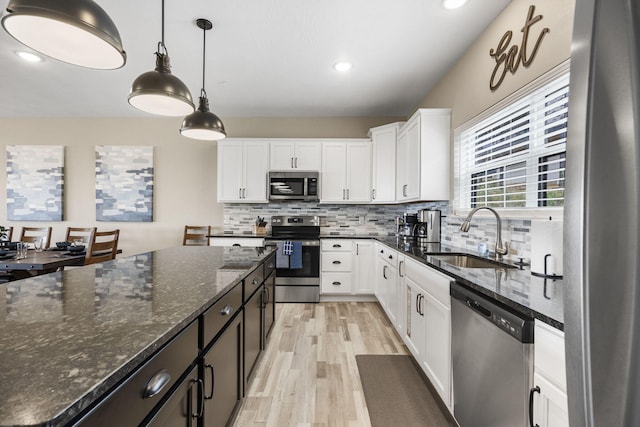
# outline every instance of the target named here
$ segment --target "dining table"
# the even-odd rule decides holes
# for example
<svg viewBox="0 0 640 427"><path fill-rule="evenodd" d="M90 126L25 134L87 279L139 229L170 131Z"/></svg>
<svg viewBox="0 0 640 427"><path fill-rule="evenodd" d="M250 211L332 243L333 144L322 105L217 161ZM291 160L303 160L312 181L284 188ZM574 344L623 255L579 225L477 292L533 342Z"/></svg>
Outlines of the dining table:
<svg viewBox="0 0 640 427"><path fill-rule="evenodd" d="M80 266L84 265L86 255L84 252L80 253L74 253L67 251L51 250L43 250L38 252L33 249L29 249L26 258L16 259L16 251L10 251L3 256L0 256L0 271L11 273L16 279L29 277L53 272L67 266Z"/></svg>

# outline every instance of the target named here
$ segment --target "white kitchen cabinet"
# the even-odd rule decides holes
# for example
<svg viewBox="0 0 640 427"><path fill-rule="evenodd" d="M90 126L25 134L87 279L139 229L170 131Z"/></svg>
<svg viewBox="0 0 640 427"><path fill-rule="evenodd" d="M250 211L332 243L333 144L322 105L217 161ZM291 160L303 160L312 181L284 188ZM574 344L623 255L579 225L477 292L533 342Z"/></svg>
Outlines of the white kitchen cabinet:
<svg viewBox="0 0 640 427"><path fill-rule="evenodd" d="M566 375L564 333L559 330L537 320L536 319L534 334L534 387L531 392L533 396L533 408L528 409L533 411L534 426L536 424L540 427L569 427L566 385Z"/></svg>
<svg viewBox="0 0 640 427"><path fill-rule="evenodd" d="M370 202L371 178L371 145L369 141L355 140L357 141L335 141L323 143L322 148L321 191L321 203L366 203Z"/></svg>
<svg viewBox="0 0 640 427"><path fill-rule="evenodd" d="M346 239L321 239L321 279L320 290L322 294L340 294L344 295L352 294L353 270L352 257L353 259L353 241Z"/></svg>
<svg viewBox="0 0 640 427"><path fill-rule="evenodd" d="M400 127L403 123L399 122L370 129L369 134L372 145L372 182L371 199L372 203L392 203L396 202L396 150L397 138Z"/></svg>
<svg viewBox="0 0 640 427"><path fill-rule="evenodd" d="M451 408L452 402L451 379L451 306L449 292L451 278L427 266L406 258L404 274L407 310L407 317L406 344L446 405Z"/></svg>
<svg viewBox="0 0 640 427"><path fill-rule="evenodd" d="M270 161L272 170L283 171L289 170L312 171L320 171L321 167L321 158L322 146L320 141L298 141L272 140L270 143Z"/></svg>
<svg viewBox="0 0 640 427"><path fill-rule="evenodd" d="M374 270L373 268L375 256L374 251L374 242L371 240L358 239L360 240L355 240L354 257L353 292L356 294L365 294L369 295L374 294Z"/></svg>
<svg viewBox="0 0 640 427"><path fill-rule="evenodd" d="M268 153L268 143L261 140L250 141L234 140L218 141L218 173L217 177L218 183L218 202L267 203L267 176L269 168Z"/></svg>
<svg viewBox="0 0 640 427"><path fill-rule="evenodd" d="M417 201L446 200L450 199L450 109L419 109L399 130L397 142L396 173L396 198L398 202Z"/></svg>

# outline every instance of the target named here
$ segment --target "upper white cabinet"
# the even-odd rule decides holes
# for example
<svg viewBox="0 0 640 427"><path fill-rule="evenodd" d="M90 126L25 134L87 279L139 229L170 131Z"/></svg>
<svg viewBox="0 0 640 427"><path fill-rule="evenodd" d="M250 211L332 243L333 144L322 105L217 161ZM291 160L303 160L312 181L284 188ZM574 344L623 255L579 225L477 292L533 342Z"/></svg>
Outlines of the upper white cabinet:
<svg viewBox="0 0 640 427"><path fill-rule="evenodd" d="M367 140L354 140L352 141L339 141L323 142L322 147L321 194L321 203L366 203L370 201L371 179L371 143Z"/></svg>
<svg viewBox="0 0 640 427"><path fill-rule="evenodd" d="M272 140L270 144L270 159L271 169L281 171L287 170L318 171L321 169L321 143L318 141L294 141Z"/></svg>
<svg viewBox="0 0 640 427"><path fill-rule="evenodd" d="M267 202L267 176L269 168L268 152L269 144L260 140L229 140L218 141L217 186L218 202L230 202L263 203Z"/></svg>
<svg viewBox="0 0 640 427"><path fill-rule="evenodd" d="M396 163L396 200L400 202L415 201L448 200L450 195L450 109L419 109L406 123L399 131L397 140Z"/></svg>
<svg viewBox="0 0 640 427"><path fill-rule="evenodd" d="M372 203L392 203L396 201L396 146L399 129L403 123L399 122L370 129L369 134L372 144L372 182L371 199Z"/></svg>

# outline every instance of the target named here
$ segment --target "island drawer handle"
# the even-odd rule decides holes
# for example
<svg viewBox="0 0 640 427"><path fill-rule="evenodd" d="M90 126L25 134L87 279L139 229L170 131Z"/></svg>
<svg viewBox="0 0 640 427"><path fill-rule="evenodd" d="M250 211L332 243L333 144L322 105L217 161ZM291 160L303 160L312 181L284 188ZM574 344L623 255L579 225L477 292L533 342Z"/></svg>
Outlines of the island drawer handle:
<svg viewBox="0 0 640 427"><path fill-rule="evenodd" d="M336 260L332 262L334 263L332 264L337 264L335 265L340 264L341 264L341 261L337 260Z"/></svg>
<svg viewBox="0 0 640 427"><path fill-rule="evenodd" d="M232 313L233 309L234 308L230 305L226 305L223 310L222 309L220 313L222 316L226 316Z"/></svg>
<svg viewBox="0 0 640 427"><path fill-rule="evenodd" d="M215 374L213 365L209 364L205 364L205 369L210 370L211 374L211 387L209 395L205 395L203 399L210 400L213 398L215 385Z"/></svg>
<svg viewBox="0 0 640 427"><path fill-rule="evenodd" d="M157 372L151 377L147 383L143 392L143 398L150 398L156 395L168 384L171 379L171 377L168 371L163 369Z"/></svg>

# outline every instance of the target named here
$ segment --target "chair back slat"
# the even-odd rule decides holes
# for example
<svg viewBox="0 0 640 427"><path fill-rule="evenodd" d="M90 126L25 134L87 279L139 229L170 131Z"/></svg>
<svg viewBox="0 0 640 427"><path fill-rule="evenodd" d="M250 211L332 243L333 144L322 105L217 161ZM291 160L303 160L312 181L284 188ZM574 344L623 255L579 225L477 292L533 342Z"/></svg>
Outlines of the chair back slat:
<svg viewBox="0 0 640 427"><path fill-rule="evenodd" d="M119 235L119 229L102 232L96 231L93 236L92 242L87 250L87 255L85 261L85 265L109 261L116 258Z"/></svg>
<svg viewBox="0 0 640 427"><path fill-rule="evenodd" d="M183 241L183 246L209 246L209 236L211 233L211 226L192 226L186 225L184 230Z"/></svg>
<svg viewBox="0 0 640 427"><path fill-rule="evenodd" d="M39 239L43 239L43 248L47 250L50 246L51 235L52 231L52 227L23 227L21 231L20 242L33 243Z"/></svg>

